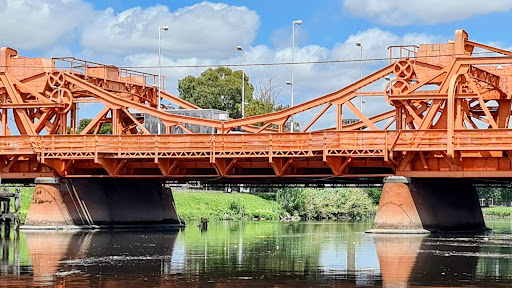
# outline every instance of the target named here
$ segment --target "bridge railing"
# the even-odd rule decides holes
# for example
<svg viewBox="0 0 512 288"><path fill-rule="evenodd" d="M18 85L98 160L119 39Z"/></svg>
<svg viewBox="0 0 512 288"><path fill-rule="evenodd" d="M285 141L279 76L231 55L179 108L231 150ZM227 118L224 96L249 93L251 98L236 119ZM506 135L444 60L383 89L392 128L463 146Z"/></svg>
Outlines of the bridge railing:
<svg viewBox="0 0 512 288"><path fill-rule="evenodd" d="M34 146L29 136L2 136L0 139L0 150L2 155L13 155L34 154Z"/></svg>
<svg viewBox="0 0 512 288"><path fill-rule="evenodd" d="M57 69L67 70L71 73L85 76L86 77L93 77L105 80L118 81L118 82L149 86L157 84L158 75L124 68L119 68L112 65L107 65L100 63L74 58L76 57L61 57L57 58L53 58L53 66ZM165 77L162 75L162 89L165 90Z"/></svg>
<svg viewBox="0 0 512 288"><path fill-rule="evenodd" d="M44 157L65 158L88 158L104 153L106 158L124 156L136 158L157 157L202 157L212 155L219 157L236 157L241 156L266 157L270 155L296 157L318 155L322 153L326 155L378 156L383 155L385 151L443 151L447 150L448 138L446 130L430 130L426 131L410 130L400 131L352 131L309 133L239 134L226 134L208 135L204 134L186 135L124 135L120 136L106 135L58 135L36 136L8 136L0 137L0 155L22 155L42 153ZM460 151L509 151L512 140L512 130L506 129L455 130L453 140L454 149Z"/></svg>
<svg viewBox="0 0 512 288"><path fill-rule="evenodd" d="M512 130L506 129L489 129L485 130L464 130L464 133L455 133L454 138L454 146L455 150L468 151L510 151L512 143Z"/></svg>
<svg viewBox="0 0 512 288"><path fill-rule="evenodd" d="M387 138L388 142L392 146L388 146L387 149L397 151L437 151L441 150L446 149L447 143L447 135L446 131L440 130L427 130L423 131L419 130L404 130L400 131L387 131Z"/></svg>

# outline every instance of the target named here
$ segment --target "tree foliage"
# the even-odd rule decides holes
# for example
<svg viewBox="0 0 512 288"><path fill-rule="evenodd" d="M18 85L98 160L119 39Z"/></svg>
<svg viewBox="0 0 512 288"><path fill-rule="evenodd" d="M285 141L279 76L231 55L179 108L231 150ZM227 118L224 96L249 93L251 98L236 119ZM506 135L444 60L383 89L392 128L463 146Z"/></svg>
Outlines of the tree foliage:
<svg viewBox="0 0 512 288"><path fill-rule="evenodd" d="M318 189L310 188L285 188L277 191L276 196L276 201L282 205L284 211L292 215L299 216L305 220L314 219L320 220L323 219L333 219L349 217L350 218L362 218L375 212L374 205L372 200L363 189L329 188L322 188Z"/></svg>
<svg viewBox="0 0 512 288"><path fill-rule="evenodd" d="M79 121L79 124L77 128L77 132L76 133L78 134L82 132L92 120L93 119L88 118L84 118ZM112 134L112 127L111 123L103 123L101 126L100 131L99 129L98 134ZM92 133L93 132L89 133L92 134Z"/></svg>
<svg viewBox="0 0 512 288"><path fill-rule="evenodd" d="M181 98L205 109L215 109L228 111L231 118L241 118L242 70L233 71L229 68L225 67L220 67L215 69L208 69L201 73L200 77L188 76L178 81L178 90ZM249 81L249 76L245 74L244 82L245 88L245 101L247 104L245 110L246 117L264 114L283 109L284 107L277 105L277 98L283 87L277 84L274 77L270 77L264 82L259 83L255 88Z"/></svg>
<svg viewBox="0 0 512 288"><path fill-rule="evenodd" d="M201 73L200 77L188 76L178 81L178 90L181 98L205 109L217 109L229 112L230 118L241 118L242 80L242 70L233 71L229 68L225 67L220 67L215 69L208 69ZM254 89L253 85L249 83L249 78L246 74L244 78L245 92L245 101L251 103Z"/></svg>
<svg viewBox="0 0 512 288"><path fill-rule="evenodd" d="M479 197L480 198L489 199L493 199L493 202L496 203L502 202L507 203L511 203L512 201L512 188L502 187L478 187L477 190Z"/></svg>

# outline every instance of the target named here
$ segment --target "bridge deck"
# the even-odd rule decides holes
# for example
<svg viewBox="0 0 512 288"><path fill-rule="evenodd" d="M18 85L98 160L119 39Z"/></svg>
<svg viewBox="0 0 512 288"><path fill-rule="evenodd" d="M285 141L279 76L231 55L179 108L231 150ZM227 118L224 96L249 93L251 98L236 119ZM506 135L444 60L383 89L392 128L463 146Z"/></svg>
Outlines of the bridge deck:
<svg viewBox="0 0 512 288"><path fill-rule="evenodd" d="M224 121L167 113L162 108L171 105L187 109L201 109L195 105L154 87L158 76L72 58L29 58L18 55L16 50L6 47L0 48L0 147L0 177L11 181L46 176L151 178L161 180L209 180L218 181L307 183L313 181L335 182L350 179L398 175L416 177L512 178L512 52L471 41L464 30L456 30L454 42L435 44L423 44L410 50L410 46L391 48L399 51L399 60L390 55L390 64L340 89L272 113ZM81 103L94 103L102 108L84 129L78 133L78 109ZM165 135L153 135L141 114L157 118L165 125ZM361 109L355 106L359 97L380 97L378 109ZM291 119L299 120L299 113L309 121L299 133L286 133ZM218 133L213 135L194 135L187 125L210 127ZM484 57L473 57L474 48L484 49L495 54ZM113 135L97 135L107 123L111 125ZM187 135L169 135L178 126ZM358 120L347 125L345 116ZM386 86L382 91L369 91L374 88ZM243 130L245 134L233 134L234 130ZM166 101L163 106L160 96Z"/></svg>
<svg viewBox="0 0 512 288"><path fill-rule="evenodd" d="M492 130L455 130L452 138L445 130L372 131L339 131L304 133L239 134L142 135L80 135L12 136L0 137L0 154L7 158L14 155L16 163L5 161L2 170L2 178L33 178L38 173L42 176L50 176L43 166L33 162L40 162L54 169L57 176L76 177L119 177L185 179L248 178L269 178L370 177L380 177L393 174L418 177L485 177L492 174L492 177L512 177L512 171L510 154L512 139L512 129L496 129ZM409 159L393 159L393 155L409 153L420 157ZM451 145L455 153L455 158L446 157Z"/></svg>

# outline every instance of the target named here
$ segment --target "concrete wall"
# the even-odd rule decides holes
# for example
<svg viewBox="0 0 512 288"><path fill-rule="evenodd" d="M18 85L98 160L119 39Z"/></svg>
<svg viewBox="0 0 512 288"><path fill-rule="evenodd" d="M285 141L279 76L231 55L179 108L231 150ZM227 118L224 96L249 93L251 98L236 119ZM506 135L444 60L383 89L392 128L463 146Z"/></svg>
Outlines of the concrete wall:
<svg viewBox="0 0 512 288"><path fill-rule="evenodd" d="M369 232L398 232L402 231L413 233L453 231L481 231L486 229L476 190L468 179L435 179L423 178L409 179L402 177L402 181L386 180L384 186L375 221L375 227Z"/></svg>
<svg viewBox="0 0 512 288"><path fill-rule="evenodd" d="M59 184L36 184L34 195L28 213L25 225L30 226L59 226L96 227L100 226L107 227L133 225L168 224L181 224L175 208L171 190L163 187L160 183L113 179L60 179Z"/></svg>

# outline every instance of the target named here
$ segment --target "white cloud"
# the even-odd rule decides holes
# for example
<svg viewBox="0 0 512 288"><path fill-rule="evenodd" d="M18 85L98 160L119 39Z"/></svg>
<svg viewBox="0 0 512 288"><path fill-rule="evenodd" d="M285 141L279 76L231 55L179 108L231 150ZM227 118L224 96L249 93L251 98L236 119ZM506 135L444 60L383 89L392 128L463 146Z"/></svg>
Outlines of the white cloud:
<svg viewBox="0 0 512 288"><path fill-rule="evenodd" d="M323 47L318 45L296 46L295 55L296 62L340 60L356 60L360 58L360 51L355 42L360 41L363 45L364 59L375 58L385 58L389 56L387 47L392 45L432 43L439 43L446 42L447 38L425 34L408 34L401 36L379 29L369 29L352 35L331 47ZM295 103L297 104L305 102L342 88L359 79L360 75L360 62L349 62L345 63L295 65ZM268 76L274 77L275 83L280 84L282 88L278 102L286 105L290 103L290 88L284 84L291 76L291 67L287 65L280 65L276 66L249 66L244 69L250 78L251 83L256 84L266 80ZM291 48L274 48L264 45L246 47L246 63L279 63L291 61ZM229 56L205 58L201 57L190 57L172 58L164 54L162 61L162 66L175 65L209 65L230 63L234 64L241 63L241 55L236 53ZM172 94L177 94L177 81L189 75L197 76L207 68L164 68L161 73L167 76L166 87ZM373 115L392 109L381 97L367 97L364 112ZM125 58L126 65L141 66L154 66L157 61L157 54L135 54ZM388 60L375 62L363 62L364 76L374 72L388 64ZM330 109L313 128L324 128L332 125L335 120L334 109ZM305 124L316 115L315 110L303 113L297 116L296 120ZM382 81L365 90L380 90L384 88L385 83ZM343 112L345 118L353 118L354 114L347 110ZM146 72L158 73L155 68ZM359 100L352 102L358 107ZM236 70L241 67L231 67Z"/></svg>
<svg viewBox="0 0 512 288"><path fill-rule="evenodd" d="M113 10L95 11L82 0L48 0L44 1L28 0L0 0L0 13L9 29L0 30L0 40L2 44L24 49L42 49L44 54L54 56L71 55L70 40L74 34L80 40L81 47L73 47L73 50L84 49L76 57L120 66L149 67L145 72L156 73L158 26L169 25L171 30L162 33L162 66L175 65L205 65L241 63L241 53L234 48L242 44L246 52L246 63L268 63L291 62L290 38L280 37L285 42L274 41L274 46L252 44L260 23L257 13L246 8L205 2L173 11L165 6L157 6L146 8L135 7L115 14ZM369 29L349 36L330 47L315 45L302 46L299 36L296 40L295 62L360 59L360 51L355 42L360 41L363 45L364 58L384 58L388 56L387 46L391 45L445 42L445 38L424 34L408 34L400 36L380 29ZM339 89L360 78L360 62L295 65L295 104L301 103ZM290 90L285 81L290 80L291 68L288 64L275 66L249 66L244 69L254 85L264 81L270 76L283 88L278 101L282 104L290 104ZM197 76L207 68L162 68L162 74L167 76L166 86L168 91L177 95L177 81L189 75ZM365 111L371 115L391 108L378 99L368 99ZM386 65L387 61L362 63L366 75ZM333 112L329 111L320 121L319 126L328 126L334 122ZM305 112L295 120L305 122L314 116L314 112ZM383 83L377 83L374 89L382 89ZM352 114L347 111L344 117L350 118ZM306 31L299 31L298 35L306 35Z"/></svg>
<svg viewBox="0 0 512 288"><path fill-rule="evenodd" d="M245 7L237 7L218 3L204 2L180 9L170 12L167 6L156 6L145 9L137 7L126 10L116 15L112 9L107 9L98 14L94 21L84 29L81 41L82 46L91 50L105 52L126 53L144 53L156 51L158 46L158 26L169 26L169 31L162 31L161 38L163 51L176 57L190 57L199 55L203 57L218 57L223 55L236 53L235 46L240 45L248 46L254 39L260 23L259 17L256 12L250 10Z"/></svg>
<svg viewBox="0 0 512 288"><path fill-rule="evenodd" d="M402 26L412 24L434 24L466 19L470 18L476 15L480 15L498 12L506 12L512 8L512 0L494 0L490 1L474 0L457 1L451 0L423 0L419 1L401 0L342 0L345 9L349 11L351 14L387 25L394 26Z"/></svg>
<svg viewBox="0 0 512 288"><path fill-rule="evenodd" d="M10 46L16 49L33 49L50 47L56 43L60 38L74 30L91 14L92 10L90 5L80 0L48 0L44 1L34 0L0 0L0 18L4 27L0 32L0 41L3 46Z"/></svg>

